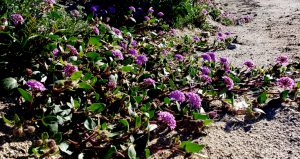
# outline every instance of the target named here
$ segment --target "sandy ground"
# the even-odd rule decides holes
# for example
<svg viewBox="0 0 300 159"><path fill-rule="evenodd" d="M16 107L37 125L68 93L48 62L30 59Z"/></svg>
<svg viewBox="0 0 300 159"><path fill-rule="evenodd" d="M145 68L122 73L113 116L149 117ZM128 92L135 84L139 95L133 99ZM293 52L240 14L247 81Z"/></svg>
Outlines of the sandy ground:
<svg viewBox="0 0 300 159"><path fill-rule="evenodd" d="M267 114L262 116L260 120L256 121L252 121L244 120L242 116L237 119L226 117L220 121L215 123L207 129L208 135L201 142L207 145L204 152L210 159L296 159L300 158L300 114L299 105L291 106L280 106L272 103L269 108L265 110ZM292 61L298 61L300 58L300 0L218 0L223 4L227 3L228 5L225 9L238 16L243 15L250 14L255 16L252 22L239 26L230 26L223 29L227 31L230 31L239 37L238 39L241 44L235 50L227 50L220 52L221 55L229 57L236 65L241 65L246 59L252 59L258 66L266 65L274 63L274 58L281 54L288 55Z"/></svg>
<svg viewBox="0 0 300 159"><path fill-rule="evenodd" d="M220 52L221 56L229 57L231 61L238 65L242 65L245 60L251 59L258 65L266 65L274 63L274 58L281 54L289 56L292 61L300 61L300 1L298 0L216 0L222 4L229 4L224 9L239 17L242 15L250 15L254 16L253 21L239 26L234 26L224 27L223 31L229 31L238 36L238 42L241 43L235 50L227 50Z"/></svg>
<svg viewBox="0 0 300 159"><path fill-rule="evenodd" d="M13 137L11 128L5 125L2 119L2 117L0 117L0 159L27 159L32 158L34 157L29 157L28 150L31 145L31 141L27 138L21 137L23 138L17 138ZM12 103L12 101L6 98L0 98L0 113L9 111L8 110L8 109L12 108L16 105L10 103Z"/></svg>

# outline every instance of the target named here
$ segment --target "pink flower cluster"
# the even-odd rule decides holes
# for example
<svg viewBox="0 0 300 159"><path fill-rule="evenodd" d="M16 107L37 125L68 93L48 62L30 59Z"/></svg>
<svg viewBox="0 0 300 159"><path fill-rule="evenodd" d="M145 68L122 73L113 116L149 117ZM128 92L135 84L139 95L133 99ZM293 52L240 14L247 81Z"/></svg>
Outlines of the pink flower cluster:
<svg viewBox="0 0 300 159"><path fill-rule="evenodd" d="M39 91L45 91L46 89L44 85L40 82L35 80L29 80L31 81L27 81L26 83L32 90Z"/></svg>
<svg viewBox="0 0 300 159"><path fill-rule="evenodd" d="M168 125L171 130L175 129L176 125L176 121L174 116L170 113L166 111L160 111L158 114L158 121L161 121Z"/></svg>

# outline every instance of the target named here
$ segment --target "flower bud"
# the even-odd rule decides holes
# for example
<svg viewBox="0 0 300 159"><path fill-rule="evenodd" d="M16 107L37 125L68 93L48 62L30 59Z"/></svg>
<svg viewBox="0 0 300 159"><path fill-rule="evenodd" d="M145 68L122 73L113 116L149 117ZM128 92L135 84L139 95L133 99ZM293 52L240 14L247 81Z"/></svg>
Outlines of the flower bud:
<svg viewBox="0 0 300 159"><path fill-rule="evenodd" d="M59 150L58 146L55 146L53 147L49 150L50 155L51 154L52 154L58 151L59 151Z"/></svg>
<svg viewBox="0 0 300 159"><path fill-rule="evenodd" d="M27 132L30 133L34 133L35 131L35 127L33 126L28 126L27 128Z"/></svg>
<svg viewBox="0 0 300 159"><path fill-rule="evenodd" d="M26 68L26 74L27 76L31 76L33 72L32 69Z"/></svg>
<svg viewBox="0 0 300 159"><path fill-rule="evenodd" d="M34 145L38 146L42 146L43 142L44 141L40 139L35 141L34 140Z"/></svg>
<svg viewBox="0 0 300 159"><path fill-rule="evenodd" d="M208 113L209 117L209 118L213 119L217 117L217 115L218 115L216 111L212 111Z"/></svg>
<svg viewBox="0 0 300 159"><path fill-rule="evenodd" d="M18 128L14 128L13 131L13 135L17 137L20 137L24 135L24 132L22 127Z"/></svg>
<svg viewBox="0 0 300 159"><path fill-rule="evenodd" d="M51 139L49 139L47 143L49 148L55 148L53 147L57 146L55 140Z"/></svg>

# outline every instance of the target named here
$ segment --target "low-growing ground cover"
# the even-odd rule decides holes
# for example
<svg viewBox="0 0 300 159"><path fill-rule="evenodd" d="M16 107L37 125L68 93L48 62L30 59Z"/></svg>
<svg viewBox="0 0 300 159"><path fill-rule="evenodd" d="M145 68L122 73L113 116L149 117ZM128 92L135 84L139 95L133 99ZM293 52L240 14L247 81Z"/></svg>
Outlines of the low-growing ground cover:
<svg viewBox="0 0 300 159"><path fill-rule="evenodd" d="M28 151L37 156L46 157L60 153L64 156L89 158L93 157L114 158L145 158L159 150L167 148L183 152L187 155L203 150L204 145L192 142L190 137L178 135L173 136L171 142L161 147L151 146L149 142L168 132L173 131L188 133L199 137L206 126L212 123L214 118L219 114L245 114L254 118L265 112L260 109L268 97L277 98L279 102L284 102L288 98L296 100L299 86L294 79L298 76L299 63L288 64L288 57L279 56L271 68L259 68L251 60L245 61L243 67L234 67L226 57L218 57L213 51L225 49L233 39L229 32L217 32L212 29L210 34L188 35L178 37L175 29L169 29L162 17L163 12L159 15L153 15L154 8L148 8L148 18L134 27L126 27L116 28L105 23L98 17L94 15L88 19L78 17L74 10L65 13L64 7L51 1L40 3L46 12L40 16L50 17L49 21L64 25L64 21L79 23L84 29L72 26L73 31L68 32L68 29L55 28L47 27L42 35L46 36L42 48L32 48L32 43L10 43L30 49L30 53L41 50L39 54L32 54L31 63L23 74L15 78L5 78L3 81L5 89L21 95L17 103L17 109L14 116L2 116L5 122L12 127L12 132L16 138L32 134L33 145ZM8 35L20 31L18 27L27 26L26 17L15 13L6 18L9 30L4 29ZM205 18L215 10L202 10L201 18ZM135 7L128 7L129 12L135 12ZM213 107L213 102L221 102L217 107ZM213 41L208 40L213 37Z"/></svg>

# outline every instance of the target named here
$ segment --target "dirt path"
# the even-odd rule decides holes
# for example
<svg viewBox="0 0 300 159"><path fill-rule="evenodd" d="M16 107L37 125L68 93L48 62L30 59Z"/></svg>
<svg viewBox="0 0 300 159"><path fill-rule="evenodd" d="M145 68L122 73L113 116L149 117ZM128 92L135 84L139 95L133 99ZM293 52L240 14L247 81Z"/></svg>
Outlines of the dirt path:
<svg viewBox="0 0 300 159"><path fill-rule="evenodd" d="M201 142L207 145L204 153L211 159L296 159L300 158L300 110L298 105L290 106L271 105L266 111L267 114L261 117L260 121L254 121L244 120L242 116L237 119L230 117L226 117L210 126L207 131L208 134ZM221 55L229 57L236 65L241 65L246 59L252 59L258 65L267 65L273 63L276 56L280 54L288 55L293 61L300 60L300 0L218 0L223 4L227 3L228 7L224 10L229 10L236 15L251 14L256 16L251 23L245 24L241 26L231 26L223 29L230 31L239 36L239 40L242 44L236 49L232 50L228 50L220 52Z"/></svg>
<svg viewBox="0 0 300 159"><path fill-rule="evenodd" d="M238 45L237 49L224 51L220 52L221 55L229 57L232 61L239 65L241 65L246 59L251 59L258 65L266 65L274 63L274 58L280 54L288 55L293 61L300 60L300 0L216 0L222 4L229 4L224 9L238 16L250 14L250 15L255 16L252 22L239 26L224 27L224 31L229 31L238 36L238 41L243 44Z"/></svg>

